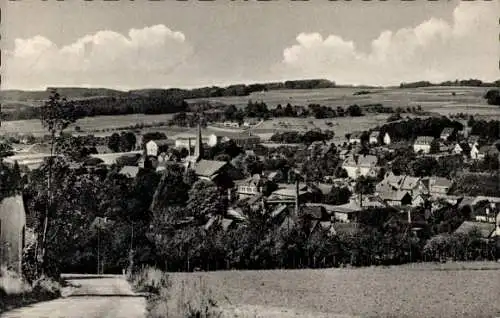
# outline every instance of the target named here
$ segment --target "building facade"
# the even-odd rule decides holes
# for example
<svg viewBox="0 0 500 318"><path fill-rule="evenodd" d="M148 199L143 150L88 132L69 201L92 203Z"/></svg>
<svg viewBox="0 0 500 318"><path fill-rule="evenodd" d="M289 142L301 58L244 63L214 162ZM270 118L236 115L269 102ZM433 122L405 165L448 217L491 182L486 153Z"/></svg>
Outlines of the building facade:
<svg viewBox="0 0 500 318"><path fill-rule="evenodd" d="M26 215L24 205L24 201L21 195L17 195L5 198L0 203L0 266L10 267L21 273L22 269L21 265L22 261L22 255L25 244L26 230Z"/></svg>

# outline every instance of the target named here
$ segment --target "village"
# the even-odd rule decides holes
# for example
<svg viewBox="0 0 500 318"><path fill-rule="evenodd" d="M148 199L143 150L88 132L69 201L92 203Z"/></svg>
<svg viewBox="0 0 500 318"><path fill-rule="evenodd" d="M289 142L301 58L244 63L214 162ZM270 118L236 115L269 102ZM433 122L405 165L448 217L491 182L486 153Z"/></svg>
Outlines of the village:
<svg viewBox="0 0 500 318"><path fill-rule="evenodd" d="M406 224L406 228L417 238L429 226L428 220L437 211L449 208L464 217L450 232L468 235L473 232L478 232L483 240L493 242L500 234L500 197L490 193L458 194L452 192L460 174L465 172L453 171L448 178L423 172L419 177L400 172L393 164L409 151L418 160L448 160L455 157L465 164L473 165L488 160L500 160L498 144L486 144L479 136L470 134L470 126L460 130L450 127L443 128L439 136L418 136L411 142L393 142L390 133L377 130L355 132L347 135L343 142L326 139L300 144L281 144L263 139L249 130L211 130L198 125L188 131L171 136L160 133L134 134L135 143L125 152L111 150L108 146L111 137L91 138L91 143L95 143L85 159L73 164L72 169L96 170L100 167L115 169L121 175L133 180L142 170L156 173L162 178L168 178L166 171L170 165L181 166L185 171L192 170L197 178L215 184L226 198L227 213L208 215L201 227L206 230L217 224L227 230L249 221L245 211L250 210L261 214L280 228L292 226L299 218L308 220L310 234L319 229L333 236L357 232L359 220L367 209L390 209L393 216ZM3 163L11 167L18 166L25 176L41 166L46 158L50 156L48 144L29 138L19 138L19 143L14 145L14 155L4 158ZM18 215L8 216L4 208L2 218L3 225L16 220L17 226L3 232L15 241L13 245L19 247L11 258L20 260L24 237L18 243L16 233L25 233L25 222L17 220ZM332 174L319 176L310 170L322 160L330 162ZM178 222L185 225L196 221L191 217ZM237 124L225 121L221 126L236 128ZM73 138L90 138L83 133L74 133ZM303 161L290 160L290 153ZM122 138L128 134L130 139L131 132L122 132ZM153 201L160 195L157 188ZM213 149L219 149L219 155L214 155Z"/></svg>

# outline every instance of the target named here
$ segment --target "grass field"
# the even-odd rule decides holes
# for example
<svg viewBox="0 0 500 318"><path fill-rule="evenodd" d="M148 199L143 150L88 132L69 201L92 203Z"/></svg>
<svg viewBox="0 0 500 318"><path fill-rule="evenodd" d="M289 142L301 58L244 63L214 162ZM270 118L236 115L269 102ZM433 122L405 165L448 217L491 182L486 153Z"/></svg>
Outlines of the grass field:
<svg viewBox="0 0 500 318"><path fill-rule="evenodd" d="M358 95L352 95L362 89L356 88L338 88L303 90L275 90L267 92L254 92L250 96L236 97L226 97L202 99L214 103L234 104L239 107L244 107L250 100L266 102L271 109L279 104L306 105L313 103L334 107L356 104L362 105L377 103L381 103L385 106L396 107L421 106L424 110L447 115L461 112L486 117L490 119L500 119L500 107L488 105L482 97L489 88L477 87L430 87L428 88L402 89L369 89L370 94ZM262 135L271 133L281 127L276 126L279 121L287 121L293 125L304 125L311 128L333 129L338 137L355 130L365 130L385 121L387 115L369 115L357 118L337 118L328 120L296 119L274 119L265 122L253 131ZM114 129L139 123L150 124L167 121L173 114L152 115L134 114L133 115L111 116L98 116L79 120L76 125L80 126L83 131L92 131L106 129ZM0 134L9 133L33 133L37 135L45 133L38 120L23 120L21 121L5 121L0 127ZM325 123L330 121L336 124L332 127L328 127ZM200 101L193 99L188 102ZM308 123L312 120L313 124Z"/></svg>
<svg viewBox="0 0 500 318"><path fill-rule="evenodd" d="M333 130L335 134L334 140L338 142L345 141L345 134L355 131L360 131L367 130L381 124L385 123L389 115L387 114L377 114L358 117L342 117L330 119L295 118L275 118L265 121L256 128L252 130L254 134L261 136L261 138L265 139L271 136L276 130L281 131L305 131L313 129ZM328 121L332 123L332 127L327 125Z"/></svg>
<svg viewBox="0 0 500 318"><path fill-rule="evenodd" d="M474 263L454 264L423 264L385 268L301 270L241 271L226 271L202 273L175 273L171 275L174 286L180 286L184 289L191 284L202 281L209 287L211 296L223 307L248 314L231 317L401 317L500 317L500 263ZM250 315L251 311L259 315Z"/></svg>
<svg viewBox="0 0 500 318"><path fill-rule="evenodd" d="M88 117L80 119L68 129L73 130L75 126L79 126L82 131L89 132L105 129L115 129L121 127L137 124L152 124L160 122L165 122L172 118L173 114L148 115L140 114L129 114L131 115L108 116L104 116ZM39 120L21 120L19 121L3 121L0 127L0 134L11 133L31 133L35 135L46 134L46 130L42 126Z"/></svg>
<svg viewBox="0 0 500 318"><path fill-rule="evenodd" d="M254 92L250 96L234 97L222 97L190 100L190 102L205 101L227 104L233 104L238 107L244 107L249 100L265 102L271 109L280 104L285 105L289 103L293 105L307 105L311 103L316 103L326 106L335 107L340 106L344 107L354 104L362 105L364 104L381 103L385 106L392 107L404 107L420 105L425 110L446 114L460 112L487 114L500 116L500 107L488 105L482 97L489 88L481 87L430 87L426 88L403 89L395 88L369 89L370 94L358 95L352 95L362 89L356 88L336 88L305 90L276 90L265 92Z"/></svg>

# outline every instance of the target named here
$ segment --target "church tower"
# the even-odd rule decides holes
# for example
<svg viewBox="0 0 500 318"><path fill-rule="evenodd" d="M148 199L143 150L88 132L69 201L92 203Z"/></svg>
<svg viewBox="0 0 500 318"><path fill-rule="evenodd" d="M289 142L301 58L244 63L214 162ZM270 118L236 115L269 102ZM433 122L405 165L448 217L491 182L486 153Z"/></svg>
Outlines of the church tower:
<svg viewBox="0 0 500 318"><path fill-rule="evenodd" d="M197 130L195 147L193 156L190 154L186 159L186 168L191 167L201 160L203 159L203 145L201 129L201 119L197 126Z"/></svg>
<svg viewBox="0 0 500 318"><path fill-rule="evenodd" d="M195 145L194 156L197 162L198 161L202 159L203 159L203 143L201 129L201 123L200 125L201 120L200 118L200 121L197 126L196 144Z"/></svg>

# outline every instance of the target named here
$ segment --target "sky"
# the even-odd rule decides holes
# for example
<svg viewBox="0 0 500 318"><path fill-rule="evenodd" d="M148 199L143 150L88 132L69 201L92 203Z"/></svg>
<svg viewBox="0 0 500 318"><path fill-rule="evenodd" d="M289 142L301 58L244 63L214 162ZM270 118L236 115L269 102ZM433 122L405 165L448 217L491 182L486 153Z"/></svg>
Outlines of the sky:
<svg viewBox="0 0 500 318"><path fill-rule="evenodd" d="M249 0L183 1L57 1L20 0L3 2L1 31L2 39L1 89L44 89L49 86L105 87L123 89L179 87L183 88L315 78L325 78L340 84L369 85L397 85L402 82L425 80L434 82L474 78L490 81L500 79L499 1L474 1L470 2L444 1L340 1L312 0L304 2L286 0L264 1Z"/></svg>

